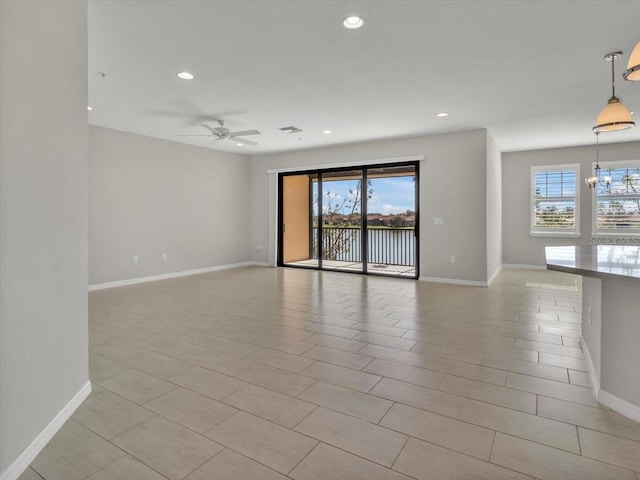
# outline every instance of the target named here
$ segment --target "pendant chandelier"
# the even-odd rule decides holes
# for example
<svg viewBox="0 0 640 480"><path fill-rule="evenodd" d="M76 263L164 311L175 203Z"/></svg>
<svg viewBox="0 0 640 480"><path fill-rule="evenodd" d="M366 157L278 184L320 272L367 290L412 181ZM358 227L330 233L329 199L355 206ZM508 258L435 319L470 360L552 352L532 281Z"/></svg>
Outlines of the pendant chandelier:
<svg viewBox="0 0 640 480"><path fill-rule="evenodd" d="M594 176L589 177L585 178L585 182L587 186L591 189L596 187L598 183L600 170L599 161L599 136L600 132L596 131L595 133L596 137L596 164L594 170Z"/></svg>
<svg viewBox="0 0 640 480"><path fill-rule="evenodd" d="M605 56L603 60L611 62L612 82L612 95L608 101L607 105L603 108L597 118L593 131L597 133L624 130L632 127L636 124L632 119L630 112L627 108L615 95L615 74L614 67L615 61L623 52L613 52Z"/></svg>
<svg viewBox="0 0 640 480"><path fill-rule="evenodd" d="M585 179L585 183L590 189L595 188L599 185L603 186L609 189L611 184L612 180L611 176L605 176L601 178L600 174L601 170L599 163L599 136L600 132L596 132L596 164L594 168L594 176L589 177Z"/></svg>

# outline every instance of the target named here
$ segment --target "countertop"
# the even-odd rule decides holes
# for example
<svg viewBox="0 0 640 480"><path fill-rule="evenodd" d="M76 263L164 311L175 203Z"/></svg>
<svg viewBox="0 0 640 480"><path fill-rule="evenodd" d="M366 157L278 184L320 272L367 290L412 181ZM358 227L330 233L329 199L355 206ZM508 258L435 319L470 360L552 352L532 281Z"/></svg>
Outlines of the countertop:
<svg viewBox="0 0 640 480"><path fill-rule="evenodd" d="M559 271L626 283L640 285L640 246L618 245L598 245L594 246L551 246L545 248L547 268L551 270Z"/></svg>

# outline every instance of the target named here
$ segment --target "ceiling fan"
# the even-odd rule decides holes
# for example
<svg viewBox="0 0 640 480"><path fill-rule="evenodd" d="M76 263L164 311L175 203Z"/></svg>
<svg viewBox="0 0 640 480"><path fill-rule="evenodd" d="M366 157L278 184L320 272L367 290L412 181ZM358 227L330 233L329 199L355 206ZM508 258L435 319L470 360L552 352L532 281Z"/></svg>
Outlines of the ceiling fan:
<svg viewBox="0 0 640 480"><path fill-rule="evenodd" d="M251 130L232 132L224 126L224 121L220 120L217 120L219 127L212 127L205 124L200 125L210 131L210 134L187 135L176 135L179 136L199 136L214 137L214 140L232 140L239 146L247 145L252 146L258 145L259 143L239 137L250 135L257 135L261 133L257 130Z"/></svg>

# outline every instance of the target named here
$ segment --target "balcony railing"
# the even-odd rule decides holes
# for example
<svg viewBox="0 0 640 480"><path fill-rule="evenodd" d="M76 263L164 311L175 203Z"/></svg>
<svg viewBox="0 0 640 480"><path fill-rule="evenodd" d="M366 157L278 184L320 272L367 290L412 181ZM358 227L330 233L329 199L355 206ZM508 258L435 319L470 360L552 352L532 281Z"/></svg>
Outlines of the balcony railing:
<svg viewBox="0 0 640 480"><path fill-rule="evenodd" d="M367 228L368 245L368 263L406 266L415 267L415 233L413 228L404 228L384 227L380 228L371 227ZM323 260L334 260L360 263L362 259L362 230L358 227L344 227L324 226L322 230L323 243L322 254ZM318 255L317 241L318 235L317 227L313 227L313 233L312 258L317 259Z"/></svg>

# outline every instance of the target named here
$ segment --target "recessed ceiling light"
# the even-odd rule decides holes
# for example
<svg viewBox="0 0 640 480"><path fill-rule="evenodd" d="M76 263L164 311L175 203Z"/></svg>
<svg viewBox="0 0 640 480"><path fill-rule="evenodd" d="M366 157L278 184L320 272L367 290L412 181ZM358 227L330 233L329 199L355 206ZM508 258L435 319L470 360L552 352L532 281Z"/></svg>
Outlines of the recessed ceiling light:
<svg viewBox="0 0 640 480"><path fill-rule="evenodd" d="M362 18L358 16L350 16L346 18L345 18L343 22L344 27L350 29L355 29L359 28L363 26L364 22L363 18Z"/></svg>
<svg viewBox="0 0 640 480"><path fill-rule="evenodd" d="M244 144L240 143L236 143L236 146L244 146Z"/></svg>
<svg viewBox="0 0 640 480"><path fill-rule="evenodd" d="M87 106L87 110L90 111L94 110L93 109L93 107L91 106Z"/></svg>
<svg viewBox="0 0 640 480"><path fill-rule="evenodd" d="M446 117L450 114L446 112L439 112L441 113L437 113L437 117Z"/></svg>
<svg viewBox="0 0 640 480"><path fill-rule="evenodd" d="M189 72L185 72L178 72L177 75L180 78L186 80L190 80L194 79L194 75Z"/></svg>
<svg viewBox="0 0 640 480"><path fill-rule="evenodd" d="M326 134L330 134L333 132L330 130L325 130L321 133Z"/></svg>

